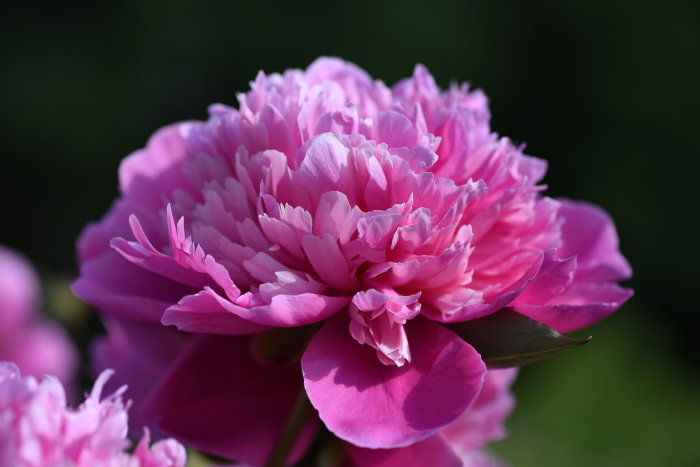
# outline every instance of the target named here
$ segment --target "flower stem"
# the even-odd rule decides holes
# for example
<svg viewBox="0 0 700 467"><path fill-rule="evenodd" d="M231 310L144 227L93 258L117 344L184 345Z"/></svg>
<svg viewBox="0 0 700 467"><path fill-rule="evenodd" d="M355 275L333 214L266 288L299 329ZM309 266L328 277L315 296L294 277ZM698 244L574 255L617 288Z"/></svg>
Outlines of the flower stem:
<svg viewBox="0 0 700 467"><path fill-rule="evenodd" d="M282 433L265 467L285 467L287 459L293 448L302 430L312 411L312 407L307 397L305 389L302 385L289 417Z"/></svg>

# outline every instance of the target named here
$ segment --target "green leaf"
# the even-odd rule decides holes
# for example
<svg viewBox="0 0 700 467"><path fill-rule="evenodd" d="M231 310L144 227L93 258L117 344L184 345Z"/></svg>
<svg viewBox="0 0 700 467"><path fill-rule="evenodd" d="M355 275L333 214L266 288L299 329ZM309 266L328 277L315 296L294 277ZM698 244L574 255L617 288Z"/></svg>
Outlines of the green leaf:
<svg viewBox="0 0 700 467"><path fill-rule="evenodd" d="M565 350L580 346L590 341L591 337L580 339L575 339L564 336L547 326L509 309L502 309L495 313L480 319L465 322L448 324L447 327L457 334L476 349L490 369L522 366Z"/></svg>

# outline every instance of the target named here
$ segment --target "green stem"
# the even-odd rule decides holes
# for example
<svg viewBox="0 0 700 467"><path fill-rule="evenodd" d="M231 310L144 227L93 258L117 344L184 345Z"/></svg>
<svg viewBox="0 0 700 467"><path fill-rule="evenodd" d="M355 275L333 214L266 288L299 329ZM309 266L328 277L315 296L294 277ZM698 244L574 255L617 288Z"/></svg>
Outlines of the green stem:
<svg viewBox="0 0 700 467"><path fill-rule="evenodd" d="M285 467L287 459L293 448L302 430L312 411L312 407L306 394L305 389L302 385L283 432L268 461L265 467Z"/></svg>

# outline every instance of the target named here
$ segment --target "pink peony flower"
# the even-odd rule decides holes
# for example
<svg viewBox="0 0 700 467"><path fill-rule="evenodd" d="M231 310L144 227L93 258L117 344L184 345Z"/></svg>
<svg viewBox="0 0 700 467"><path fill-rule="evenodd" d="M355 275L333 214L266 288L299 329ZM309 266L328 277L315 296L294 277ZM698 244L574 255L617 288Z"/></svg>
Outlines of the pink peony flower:
<svg viewBox="0 0 700 467"><path fill-rule="evenodd" d="M76 369L77 353L65 332L57 325L41 318L36 313L39 304L40 288L35 272L27 261L15 253L0 246L0 360L14 361L26 375L40 376L47 373L53 374L65 384L70 386Z"/></svg>
<svg viewBox="0 0 700 467"><path fill-rule="evenodd" d="M0 466L37 467L53 465L70 466L152 467L185 466L185 449L173 439L159 441L149 448L149 434L147 429L131 456L123 451L129 444L127 438L127 408L120 399L125 387L101 400L102 388L113 372L105 370L97 380L94 387L83 403L75 409L66 408L66 398L63 386L53 376L45 376L39 382L32 376L22 377L17 366L8 362L0 362Z"/></svg>
<svg viewBox="0 0 700 467"><path fill-rule="evenodd" d="M419 65L411 77L389 88L350 63L322 57L305 70L257 76L249 93L239 95L239 109L213 104L208 121L180 123L158 130L144 148L125 159L119 170L121 195L103 220L86 228L78 243L81 276L74 286L75 293L101 310L110 336L94 350L98 367L113 366L142 402L133 413L203 450L254 464L264 463L282 431L301 383L327 429L356 448L419 448L420 443L455 445L449 427L468 414L482 390L487 369L476 350L444 325L484 317L507 306L559 331L578 329L603 319L632 294L614 282L630 277L631 270L618 249L614 226L603 210L587 204L542 196L545 161L524 155L521 148L491 132L486 97L462 84L441 92L426 69ZM308 422L290 458L298 458L313 437L316 420ZM270 360L260 348L290 357Z"/></svg>

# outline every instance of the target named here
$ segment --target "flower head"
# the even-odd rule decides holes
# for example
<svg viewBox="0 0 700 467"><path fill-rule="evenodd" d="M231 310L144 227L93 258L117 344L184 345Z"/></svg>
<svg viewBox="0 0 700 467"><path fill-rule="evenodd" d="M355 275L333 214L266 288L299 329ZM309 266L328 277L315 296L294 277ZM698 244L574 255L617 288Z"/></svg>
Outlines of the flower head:
<svg viewBox="0 0 700 467"><path fill-rule="evenodd" d="M127 408L120 397L125 388L102 399L102 388L113 372L105 370L97 380L94 387L83 403L75 409L67 408L64 388L53 376L46 376L38 381L33 377L21 377L18 367L8 362L0 362L0 465L31 466L64 465L68 466L153 467L167 467L184 466L185 456L184 448L174 440L159 441L149 448L149 434L147 429L131 457L123 451L129 446L127 435Z"/></svg>
<svg viewBox="0 0 700 467"><path fill-rule="evenodd" d="M596 206L542 196L546 163L491 132L486 97L464 85L441 91L425 68L419 65L412 76L389 88L350 63L322 57L305 70L257 76L249 92L238 96L238 109L213 104L208 121L176 124L159 130L143 149L126 158L119 169L121 195L103 221L87 228L79 242L81 274L74 291L102 310L111 338L97 346L97 358L104 365L123 366L126 379L141 379L149 402L137 410L156 418L158 426L212 452L258 464L281 431L294 397L278 397L278 387L298 388L298 362L277 365L262 361L249 350L275 328L300 328L301 342L310 339L300 361L306 393L328 430L359 448L399 448L430 439L468 411L481 392L487 369L478 353L443 324L482 318L507 306L560 331L575 330L604 318L626 300L631 292L614 284L630 275L630 268L617 249L617 237L609 217ZM199 406L174 415L167 410L194 398ZM147 362L131 363L127 354L148 355ZM245 422L245 430L227 424L232 417ZM301 453L310 436L301 437L295 452ZM173 324L182 334L163 327Z"/></svg>
<svg viewBox="0 0 700 467"><path fill-rule="evenodd" d="M70 384L74 373L77 361L77 354L64 331L57 325L40 318L37 312L40 293L40 287L33 268L23 257L7 249L0 247L0 360L14 361L26 375L40 376L46 373L53 374L65 384Z"/></svg>

